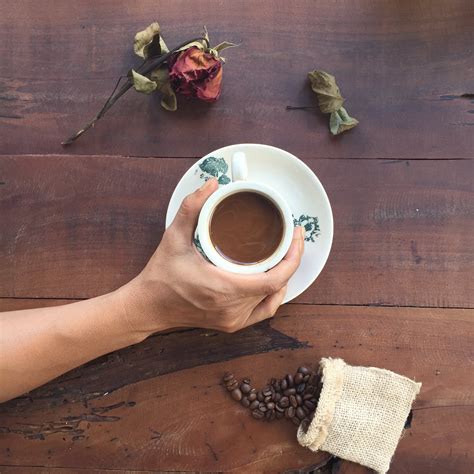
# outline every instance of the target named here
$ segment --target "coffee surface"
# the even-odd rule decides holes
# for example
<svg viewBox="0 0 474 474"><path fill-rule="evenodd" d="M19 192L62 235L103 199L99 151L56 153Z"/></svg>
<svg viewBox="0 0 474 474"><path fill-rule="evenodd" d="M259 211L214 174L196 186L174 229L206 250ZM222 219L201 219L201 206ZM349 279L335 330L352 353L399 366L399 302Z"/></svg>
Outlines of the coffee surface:
<svg viewBox="0 0 474 474"><path fill-rule="evenodd" d="M264 196L255 192L242 191L231 195L223 199L217 206L212 216L210 226L210 237L215 248L224 258L238 264L254 264L269 258L278 248L283 236L283 221L281 213L274 203Z"/></svg>

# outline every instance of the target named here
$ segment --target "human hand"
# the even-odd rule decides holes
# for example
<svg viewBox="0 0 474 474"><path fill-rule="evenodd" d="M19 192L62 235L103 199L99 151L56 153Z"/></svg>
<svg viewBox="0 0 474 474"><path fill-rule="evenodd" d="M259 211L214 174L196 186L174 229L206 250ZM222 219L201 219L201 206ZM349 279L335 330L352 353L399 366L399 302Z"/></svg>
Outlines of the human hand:
<svg viewBox="0 0 474 474"><path fill-rule="evenodd" d="M250 275L235 274L223 270L206 261L193 245L193 236L201 208L210 195L218 188L217 180L213 179L208 181L199 189L185 198L172 224L166 231L160 244L143 271L129 284L124 287L123 303L130 323L134 329L141 332L150 333L175 327L199 327L228 332L233 332L273 316L285 297L288 280L299 266L304 248L304 231L301 227L295 228L293 241L285 258L276 266L265 273Z"/></svg>

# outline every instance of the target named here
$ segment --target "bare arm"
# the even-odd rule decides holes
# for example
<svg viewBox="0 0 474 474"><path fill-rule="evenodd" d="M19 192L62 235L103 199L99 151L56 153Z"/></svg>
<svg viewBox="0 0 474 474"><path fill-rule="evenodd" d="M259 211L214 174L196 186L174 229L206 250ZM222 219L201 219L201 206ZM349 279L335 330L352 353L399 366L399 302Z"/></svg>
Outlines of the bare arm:
<svg viewBox="0 0 474 474"><path fill-rule="evenodd" d="M86 362L104 354L141 341L153 333L175 327L202 327L232 332L272 316L284 298L287 282L299 265L303 249L302 229L296 229L293 243L285 259L276 267L265 274L245 276L227 273L213 266L201 257L192 244L192 237L199 211L205 201L218 187L213 179L187 198L183 203L174 222L166 232L158 248L143 271L132 281L118 290L96 298L64 306L0 313L0 402L22 394Z"/></svg>

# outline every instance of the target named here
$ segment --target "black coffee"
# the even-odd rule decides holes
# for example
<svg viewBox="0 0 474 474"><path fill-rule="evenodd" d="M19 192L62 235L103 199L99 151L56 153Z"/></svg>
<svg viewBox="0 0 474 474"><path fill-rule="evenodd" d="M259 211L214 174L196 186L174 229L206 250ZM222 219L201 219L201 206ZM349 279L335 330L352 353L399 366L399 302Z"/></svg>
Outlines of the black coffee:
<svg viewBox="0 0 474 474"><path fill-rule="evenodd" d="M211 218L210 229L211 241L218 252L226 259L239 264L254 264L269 258L278 248L282 240L284 227L282 215L274 203L266 197L256 192L241 191L233 194L223 199L217 206Z"/></svg>

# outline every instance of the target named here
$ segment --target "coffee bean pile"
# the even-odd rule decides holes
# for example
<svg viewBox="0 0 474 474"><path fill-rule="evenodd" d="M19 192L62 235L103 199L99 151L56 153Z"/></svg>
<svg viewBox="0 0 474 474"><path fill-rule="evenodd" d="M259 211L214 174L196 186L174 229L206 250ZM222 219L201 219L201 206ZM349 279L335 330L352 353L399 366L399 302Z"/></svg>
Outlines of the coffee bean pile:
<svg viewBox="0 0 474 474"><path fill-rule="evenodd" d="M305 367L299 367L294 375L288 374L281 379L271 379L268 385L259 390L252 387L250 379L246 378L239 383L232 373L226 372L223 377L223 384L234 400L241 403L244 407L249 409L253 417L260 420L272 421L276 419L286 419L298 426L303 422L308 427L318 403L321 387L320 376Z"/></svg>

